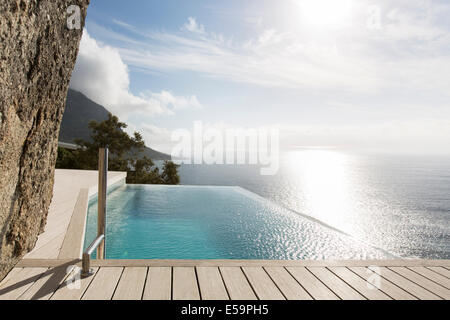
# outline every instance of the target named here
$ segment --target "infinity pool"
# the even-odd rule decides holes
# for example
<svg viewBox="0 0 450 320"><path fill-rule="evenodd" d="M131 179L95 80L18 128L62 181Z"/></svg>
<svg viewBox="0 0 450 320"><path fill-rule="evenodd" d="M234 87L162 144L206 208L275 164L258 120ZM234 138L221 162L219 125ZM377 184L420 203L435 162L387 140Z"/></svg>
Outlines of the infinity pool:
<svg viewBox="0 0 450 320"><path fill-rule="evenodd" d="M346 235L301 215L278 206L250 192L238 187L168 186L150 186L123 185L109 193L107 207L106 255L108 259L257 259L280 260L309 259L380 259L392 257L389 254L359 242ZM90 200L85 243L85 248L96 238L97 199Z"/></svg>

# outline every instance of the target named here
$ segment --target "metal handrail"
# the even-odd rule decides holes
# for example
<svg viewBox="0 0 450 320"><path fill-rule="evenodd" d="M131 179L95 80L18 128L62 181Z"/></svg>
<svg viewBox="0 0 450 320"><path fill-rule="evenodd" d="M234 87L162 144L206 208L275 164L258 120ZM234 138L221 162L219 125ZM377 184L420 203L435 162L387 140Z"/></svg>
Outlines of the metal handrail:
<svg viewBox="0 0 450 320"><path fill-rule="evenodd" d="M97 259L102 260L106 257L105 253L106 241L105 237L106 231L106 207L107 185L108 163L108 147L99 149L98 174L98 201L97 224L97 237L86 250L83 254L82 261L82 276L86 277L92 275L93 271L90 267L90 256L97 248Z"/></svg>
<svg viewBox="0 0 450 320"><path fill-rule="evenodd" d="M90 258L92 254L99 246L101 244L104 242L105 236L103 233L102 235L98 236L83 253L82 262L82 276L87 277L85 276L89 276L93 274L93 269L90 268Z"/></svg>

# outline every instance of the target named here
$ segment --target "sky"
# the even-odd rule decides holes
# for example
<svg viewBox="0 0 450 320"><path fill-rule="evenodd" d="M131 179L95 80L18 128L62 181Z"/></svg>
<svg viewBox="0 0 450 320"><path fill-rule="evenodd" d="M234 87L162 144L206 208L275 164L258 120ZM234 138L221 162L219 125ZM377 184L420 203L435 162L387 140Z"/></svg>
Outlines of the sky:
<svg viewBox="0 0 450 320"><path fill-rule="evenodd" d="M232 128L278 127L280 131L280 146L287 150L303 147L326 147L386 152L407 152L433 154L450 154L450 2L445 0L282 0L230 0L224 1L180 0L93 0L90 5L76 66L72 76L71 86L105 107L129 125L128 131L140 131L149 147L171 153L171 133L178 129L192 130L194 121L202 121L205 126L222 130Z"/></svg>

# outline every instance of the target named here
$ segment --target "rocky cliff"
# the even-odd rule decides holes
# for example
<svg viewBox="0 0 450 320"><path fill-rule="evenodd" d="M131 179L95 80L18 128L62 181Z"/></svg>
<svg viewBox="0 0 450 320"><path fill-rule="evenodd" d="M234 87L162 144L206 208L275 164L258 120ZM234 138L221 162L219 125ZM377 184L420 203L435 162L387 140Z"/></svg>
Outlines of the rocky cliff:
<svg viewBox="0 0 450 320"><path fill-rule="evenodd" d="M20 258L34 247L38 236L43 230L52 196L53 178L57 152L57 144L60 124L62 119L69 82L76 58L89 0L1 0L0 5L0 278L1 280Z"/></svg>

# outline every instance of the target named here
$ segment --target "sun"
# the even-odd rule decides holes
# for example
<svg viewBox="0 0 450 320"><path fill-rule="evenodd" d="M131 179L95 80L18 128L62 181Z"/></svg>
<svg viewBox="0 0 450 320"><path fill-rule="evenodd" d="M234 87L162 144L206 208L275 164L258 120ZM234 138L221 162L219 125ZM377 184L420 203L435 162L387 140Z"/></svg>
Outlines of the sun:
<svg viewBox="0 0 450 320"><path fill-rule="evenodd" d="M300 10L301 20L308 25L315 27L338 27L343 26L348 22L351 17L352 5L352 0L297 0L296 2Z"/></svg>

